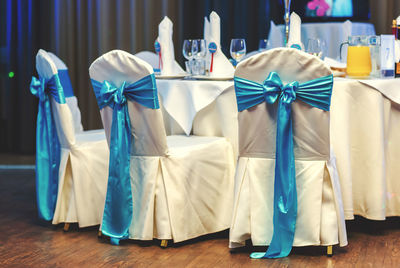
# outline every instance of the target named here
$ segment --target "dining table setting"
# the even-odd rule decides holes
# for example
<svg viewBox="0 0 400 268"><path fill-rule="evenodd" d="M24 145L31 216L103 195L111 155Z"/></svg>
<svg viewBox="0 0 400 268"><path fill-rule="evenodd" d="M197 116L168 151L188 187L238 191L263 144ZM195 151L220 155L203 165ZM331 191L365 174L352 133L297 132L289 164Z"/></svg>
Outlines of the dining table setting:
<svg viewBox="0 0 400 268"><path fill-rule="evenodd" d="M399 58L399 42L386 36L377 36L371 27L364 28L349 21L343 23L343 42L322 39L330 33L326 32L320 37L316 37L314 32L304 41L302 19L294 12L290 16L290 30L288 34L287 46L293 49L301 50L316 57L331 69L334 77L331 101L330 137L331 145L331 155L335 160L336 170L340 183L341 200L345 220L351 220L357 215L374 220L383 220L387 217L400 216L400 184L396 174L400 172L397 163L400 159L399 149L400 125L400 79L395 78L394 67ZM182 52L186 60L185 64L186 72L164 77L163 69L156 78L158 90L162 101L165 127L169 134L220 136L226 137L231 143L236 157L240 155L239 147L238 114L235 99L235 68L253 57L278 47L277 41L285 43L283 26L279 29L272 28L268 39L262 39L258 50L246 54L246 39L231 39L229 61L220 48L220 22L217 14L212 12L209 19L205 16L204 31L204 39L185 40L182 46ZM384 51L389 51L384 47L390 47L391 59L383 58ZM280 35L273 35L273 31L279 31Z"/></svg>
<svg viewBox="0 0 400 268"><path fill-rule="evenodd" d="M395 35L376 35L373 28L348 21L334 25L319 25L320 32L312 25L305 25L299 15L290 11L290 1L285 1L285 25L272 25L269 36L259 40L259 49L247 52L246 38L231 38L228 55L224 54L221 39L221 19L214 10L204 18L203 39L184 39L182 44L173 43L173 23L166 15L159 24L153 51L141 51L134 54L116 49L99 56L88 68L104 129L95 133L86 133L71 126L80 114L74 98L74 116L69 113L73 93L64 62L41 49L36 57L39 79L32 79L31 92L40 99L40 123L52 128L49 136L43 129L37 141L46 150L48 143L62 153L61 160L50 154L39 159L40 171L52 169L50 173L37 175L37 183L51 189L51 198L37 205L46 207L46 218L56 224L62 222L77 222L83 227L100 224L99 235L109 236L111 244L118 245L123 240L161 240L161 246L166 247L169 240L180 242L204 235L230 229L228 247L233 250L247 246L268 246L267 252L252 252L250 258L281 258L289 255L293 246L327 246L327 256L332 256L332 246L337 245L343 247L352 241L347 236L345 220L352 220L357 215L373 220L384 220L388 217L400 216L400 104L400 66L400 42ZM92 144L91 158L96 165L101 166L102 179L88 182L75 174L87 172L82 165L87 144ZM48 176L51 182L58 176L56 161L61 161L59 188L49 186L40 178ZM87 212L87 204L96 199L91 206L95 211L85 223L79 222ZM99 193L95 199L84 195L83 190L95 186ZM183 65L176 61L175 51L180 51L186 60ZM44 111L52 113L54 118L47 118Z"/></svg>

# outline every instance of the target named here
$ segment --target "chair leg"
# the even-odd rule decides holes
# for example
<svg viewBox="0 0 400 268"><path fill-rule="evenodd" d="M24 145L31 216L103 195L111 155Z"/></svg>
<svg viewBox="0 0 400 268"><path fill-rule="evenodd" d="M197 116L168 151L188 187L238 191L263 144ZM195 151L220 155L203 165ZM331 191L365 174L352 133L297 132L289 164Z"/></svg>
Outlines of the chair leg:
<svg viewBox="0 0 400 268"><path fill-rule="evenodd" d="M161 245L160 243L161 248L167 248L168 244L168 240L161 240Z"/></svg>
<svg viewBox="0 0 400 268"><path fill-rule="evenodd" d="M67 232L68 231L70 227L70 223L64 223L64 229L63 227L64 232Z"/></svg>
<svg viewBox="0 0 400 268"><path fill-rule="evenodd" d="M332 257L333 255L333 247L334 246L331 245L327 246L327 255L328 257Z"/></svg>
<svg viewBox="0 0 400 268"><path fill-rule="evenodd" d="M98 234L99 239L100 238L102 237L102 233L101 230L99 230L97 236Z"/></svg>

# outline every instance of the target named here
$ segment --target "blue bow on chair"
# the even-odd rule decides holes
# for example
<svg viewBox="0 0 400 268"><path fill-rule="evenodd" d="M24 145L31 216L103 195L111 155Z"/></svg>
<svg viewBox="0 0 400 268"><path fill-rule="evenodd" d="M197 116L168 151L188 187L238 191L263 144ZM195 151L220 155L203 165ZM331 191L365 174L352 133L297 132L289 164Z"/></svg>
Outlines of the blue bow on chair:
<svg viewBox="0 0 400 268"><path fill-rule="evenodd" d="M130 179L130 160L131 138L131 128L127 104L127 99L135 101L144 106L153 109L158 109L159 105L156 84L154 74L151 74L127 86L125 82L119 88L107 81L101 83L92 79L92 83L99 107L101 109L106 106L113 108L113 114L111 130L110 146L109 174L106 199L102 224L102 233L110 237L112 244L118 245L121 239L127 239L129 236L129 227L131 223L133 211L132 202L132 195Z"/></svg>
<svg viewBox="0 0 400 268"><path fill-rule="evenodd" d="M273 232L273 237L266 253L255 253L250 254L252 258L277 258L289 256L293 243L296 224L297 210L297 200L296 183L295 166L293 146L293 131L292 126L291 103L297 99L299 99L310 105L329 112L333 81L332 75L322 77L300 84L295 81L284 86L277 72L271 72L266 80L262 84L238 77L234 78L236 96L239 112L264 102L271 104L279 99L277 118L276 151L275 168L274 193Z"/></svg>
<svg viewBox="0 0 400 268"><path fill-rule="evenodd" d="M32 77L30 88L32 94L39 98L36 134L36 193L39 218L49 221L53 219L58 190L59 171L60 157L60 146L51 109L50 96L57 102L61 104L65 103L65 99L59 77L56 73L49 79Z"/></svg>

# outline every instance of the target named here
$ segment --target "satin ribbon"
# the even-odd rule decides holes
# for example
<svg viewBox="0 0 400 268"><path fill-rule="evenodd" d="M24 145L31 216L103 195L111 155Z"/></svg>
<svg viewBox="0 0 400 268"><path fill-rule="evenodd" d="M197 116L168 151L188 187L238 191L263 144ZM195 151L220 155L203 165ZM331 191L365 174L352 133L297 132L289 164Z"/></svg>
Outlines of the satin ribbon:
<svg viewBox="0 0 400 268"><path fill-rule="evenodd" d="M54 120L52 115L50 97L51 97L57 102L61 104L65 103L65 99L59 77L57 73L47 80L40 77L40 80L33 76L29 87L32 94L39 98L36 132L36 195L39 218L48 221L53 219L55 207L57 199L59 174L60 154L60 143L57 134Z"/></svg>
<svg viewBox="0 0 400 268"><path fill-rule="evenodd" d="M73 89L67 69L60 69L62 70L58 70L58 74L63 90L65 98L71 97L75 96L74 95Z"/></svg>
<svg viewBox="0 0 400 268"><path fill-rule="evenodd" d="M120 240L129 238L129 227L131 223L133 212L131 183L130 182L130 161L131 137L131 128L127 104L127 99L137 102L146 107L153 109L158 109L159 105L156 85L154 73L141 79L134 83L128 85L124 82L120 87L116 87L112 83L105 81L102 83L92 79L92 83L99 107L101 109L106 106L110 106L113 110L113 114L111 130L110 147L109 174L106 199L102 224L102 233L110 237L112 244L118 245Z"/></svg>
<svg viewBox="0 0 400 268"><path fill-rule="evenodd" d="M276 151L275 168L274 193L273 236L267 252L263 253L256 252L249 255L253 258L279 258L288 256L292 248L296 224L297 210L297 200L295 166L293 144L293 131L292 126L291 103L297 99L299 99L310 105L329 112L333 81L332 75L322 77L300 84L295 81L284 86L277 72L271 72L266 80L262 84L238 77L234 78L235 89L239 112L264 102L271 104L279 99L277 118Z"/></svg>

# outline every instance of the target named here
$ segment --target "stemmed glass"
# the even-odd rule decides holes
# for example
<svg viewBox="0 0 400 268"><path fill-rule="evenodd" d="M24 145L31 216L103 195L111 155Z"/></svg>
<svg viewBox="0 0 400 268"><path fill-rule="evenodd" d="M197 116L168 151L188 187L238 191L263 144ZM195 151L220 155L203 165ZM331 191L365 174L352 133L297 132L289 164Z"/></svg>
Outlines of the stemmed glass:
<svg viewBox="0 0 400 268"><path fill-rule="evenodd" d="M320 39L308 39L307 47L306 52L310 54L321 58L322 56L322 43Z"/></svg>
<svg viewBox="0 0 400 268"><path fill-rule="evenodd" d="M195 40L188 39L184 41L182 50L183 54L183 56L189 61L185 62L186 66L186 71L189 73L191 73L191 69L193 56L192 50L193 42Z"/></svg>
<svg viewBox="0 0 400 268"><path fill-rule="evenodd" d="M241 59L245 56L246 52L246 43L244 39L232 39L231 42L230 47L230 51L231 57L235 60L236 64L240 62Z"/></svg>
<svg viewBox="0 0 400 268"><path fill-rule="evenodd" d="M201 59L205 57L206 53L206 41L203 39L195 39L197 40L193 40L192 47L192 53L195 59Z"/></svg>
<svg viewBox="0 0 400 268"><path fill-rule="evenodd" d="M204 75L205 73L205 61L204 59L206 55L206 41L203 39L194 39L192 43L192 54L195 60L194 61L192 67L192 73L195 75Z"/></svg>

